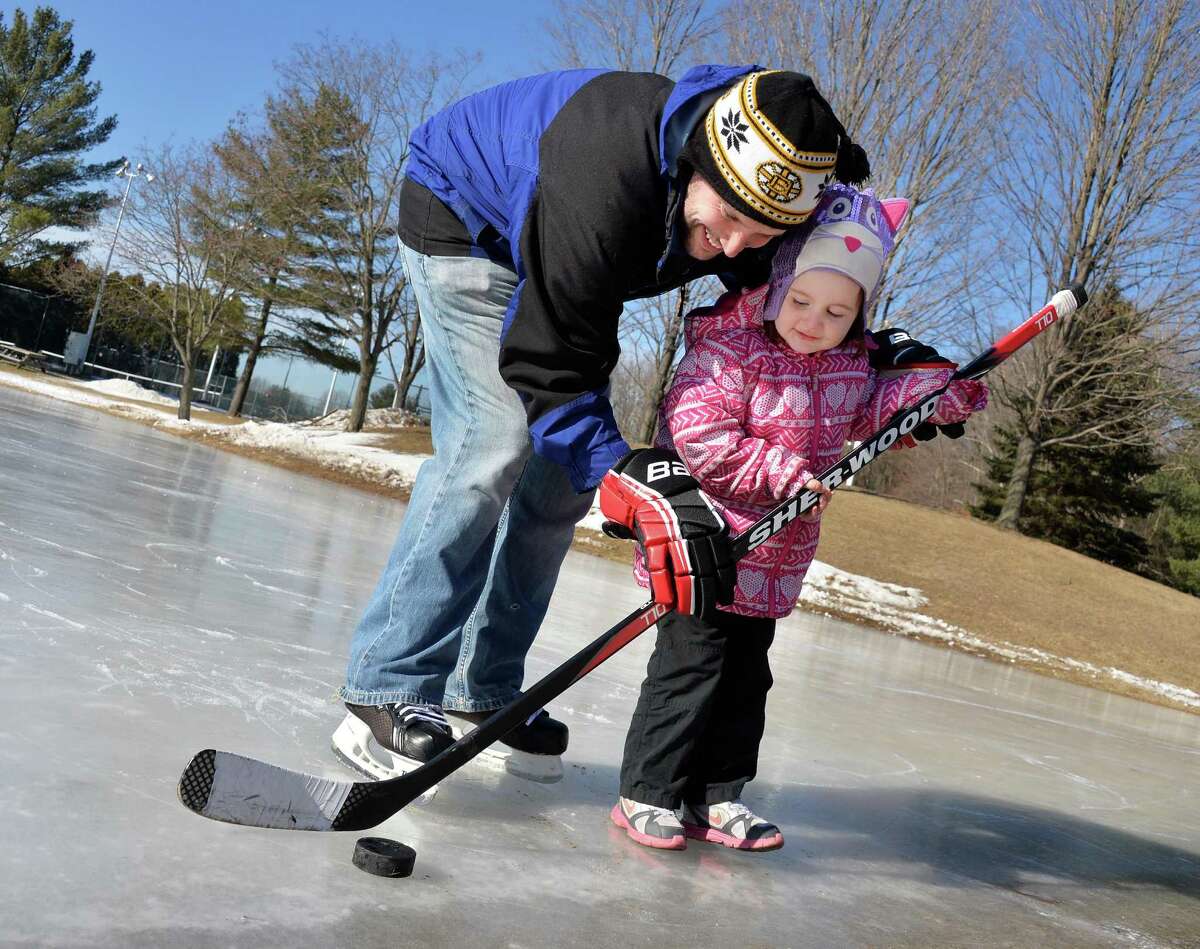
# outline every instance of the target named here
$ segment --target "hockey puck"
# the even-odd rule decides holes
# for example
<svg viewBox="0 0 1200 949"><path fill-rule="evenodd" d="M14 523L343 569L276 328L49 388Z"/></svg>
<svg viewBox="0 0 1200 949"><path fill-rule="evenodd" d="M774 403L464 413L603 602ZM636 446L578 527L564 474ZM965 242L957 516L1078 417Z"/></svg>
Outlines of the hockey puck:
<svg viewBox="0 0 1200 949"><path fill-rule="evenodd" d="M353 856L354 865L371 874L386 877L399 878L411 875L415 864L416 853L414 849L391 839L376 837L364 837L357 840Z"/></svg>

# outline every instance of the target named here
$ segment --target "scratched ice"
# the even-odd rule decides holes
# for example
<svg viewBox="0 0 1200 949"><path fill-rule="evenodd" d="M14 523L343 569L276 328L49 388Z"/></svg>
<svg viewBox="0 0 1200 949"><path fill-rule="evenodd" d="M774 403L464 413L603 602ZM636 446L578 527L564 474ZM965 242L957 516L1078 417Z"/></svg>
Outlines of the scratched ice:
<svg viewBox="0 0 1200 949"><path fill-rule="evenodd" d="M327 751L349 633L385 559L403 509L392 501L267 467L88 410L0 387L0 808L0 944L27 946L625 946L630 945L913 946L994 943L1061 946L1194 944L1200 929L1200 719L806 614L781 624L772 656L775 679L759 775L746 797L783 828L788 846L773 855L750 856L695 843L683 854L650 853L608 824L626 725L652 642L645 636L583 680L552 707L573 729L563 782L545 787L475 768L447 780L431 806L406 809L377 830L418 848L416 874L401 882L369 877L350 865L354 835L267 832L206 822L177 803L174 782L194 751L216 746L322 776L346 777ZM538 678L642 600L623 567L572 554L528 670Z"/></svg>

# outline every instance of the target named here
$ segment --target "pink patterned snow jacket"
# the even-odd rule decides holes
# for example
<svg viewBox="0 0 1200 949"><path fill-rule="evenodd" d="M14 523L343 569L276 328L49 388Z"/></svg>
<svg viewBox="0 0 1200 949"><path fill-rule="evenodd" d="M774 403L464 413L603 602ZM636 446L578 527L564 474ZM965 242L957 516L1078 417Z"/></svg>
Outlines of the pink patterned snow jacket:
<svg viewBox="0 0 1200 949"><path fill-rule="evenodd" d="M733 536L745 530L779 502L799 492L808 480L840 458L848 440L861 440L880 428L892 415L945 383L951 370L917 370L882 379L869 367L866 346L857 340L818 354L803 355L768 339L761 325L766 286L751 290L726 292L713 306L694 309L685 320L687 350L661 408L657 446L675 450L726 519ZM795 605L818 542L819 524L798 520L740 560L734 603L721 609L743 615L778 618L788 615ZM939 401L931 421L939 425L959 421L987 405L987 389L980 381L955 383ZM642 586L649 586L640 549L635 558L635 577Z"/></svg>

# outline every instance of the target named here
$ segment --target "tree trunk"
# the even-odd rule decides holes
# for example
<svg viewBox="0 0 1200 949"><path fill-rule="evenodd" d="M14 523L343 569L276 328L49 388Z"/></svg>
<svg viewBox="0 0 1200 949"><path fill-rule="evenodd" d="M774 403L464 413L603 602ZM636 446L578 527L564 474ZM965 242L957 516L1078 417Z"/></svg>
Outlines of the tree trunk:
<svg viewBox="0 0 1200 949"><path fill-rule="evenodd" d="M195 370L192 364L192 355L189 351L183 361L181 369L180 392L178 416L180 420L190 421L193 379Z"/></svg>
<svg viewBox="0 0 1200 949"><path fill-rule="evenodd" d="M1018 530L1018 525L1032 475L1032 471L1038 447L1038 439L1035 433L1025 430L1019 439L1015 455L1013 471L1008 484L1004 503L995 523L999 527L1010 530Z"/></svg>
<svg viewBox="0 0 1200 949"><path fill-rule="evenodd" d="M377 365L377 357L367 357L361 361L348 421L346 425L345 432L359 432L363 429L371 384Z"/></svg>
<svg viewBox="0 0 1200 949"><path fill-rule="evenodd" d="M415 359L411 350L406 351L401 373L396 382L396 403L398 407L403 408L407 405L408 395L417 375L424 364L425 358L423 346L418 346L418 354Z"/></svg>
<svg viewBox="0 0 1200 949"><path fill-rule="evenodd" d="M682 319L688 296L687 287L678 290L678 300L674 319L668 324L662 350L656 363L655 376L639 437L640 441L647 444L652 444L657 426L659 407L669 385L682 332Z"/></svg>
<svg viewBox="0 0 1200 949"><path fill-rule="evenodd" d="M271 293L278 279L272 275L268 282L268 291L262 299L260 317L253 341L247 353L246 363L239 377L227 414L233 418L241 415L266 333L273 300Z"/></svg>

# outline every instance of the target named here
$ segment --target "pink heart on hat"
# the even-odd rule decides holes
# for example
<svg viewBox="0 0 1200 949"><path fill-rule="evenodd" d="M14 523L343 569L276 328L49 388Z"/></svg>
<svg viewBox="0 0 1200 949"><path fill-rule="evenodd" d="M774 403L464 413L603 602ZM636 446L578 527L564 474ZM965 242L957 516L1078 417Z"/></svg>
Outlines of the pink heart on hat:
<svg viewBox="0 0 1200 949"><path fill-rule="evenodd" d="M848 235L843 237L843 240L848 250L852 253L857 251L862 245L862 241L854 237Z"/></svg>

